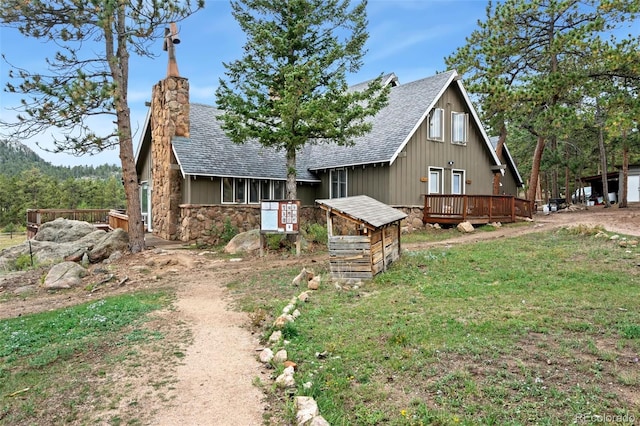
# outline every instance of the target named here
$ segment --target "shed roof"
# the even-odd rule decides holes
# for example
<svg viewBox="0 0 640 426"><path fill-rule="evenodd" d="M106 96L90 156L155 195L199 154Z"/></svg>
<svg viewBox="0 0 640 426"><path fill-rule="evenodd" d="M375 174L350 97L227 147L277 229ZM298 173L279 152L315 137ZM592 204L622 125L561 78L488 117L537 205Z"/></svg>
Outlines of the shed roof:
<svg viewBox="0 0 640 426"><path fill-rule="evenodd" d="M330 199L321 199L315 201L324 209L330 211L335 211L355 221L361 221L375 228L378 228L383 226L406 218L407 214L365 195Z"/></svg>

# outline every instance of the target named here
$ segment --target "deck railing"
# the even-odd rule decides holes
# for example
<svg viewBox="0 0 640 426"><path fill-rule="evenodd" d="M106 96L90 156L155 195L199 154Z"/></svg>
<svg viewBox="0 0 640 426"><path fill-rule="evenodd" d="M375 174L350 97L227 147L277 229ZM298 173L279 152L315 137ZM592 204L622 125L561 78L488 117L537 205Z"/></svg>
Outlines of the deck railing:
<svg viewBox="0 0 640 426"><path fill-rule="evenodd" d="M481 224L493 222L514 222L519 218L532 218L533 202L508 195L460 195L448 194L446 195L425 195L425 200L423 218L423 223L434 223L455 224L468 221L474 224Z"/></svg>
<svg viewBox="0 0 640 426"><path fill-rule="evenodd" d="M124 210L111 210L109 213L109 227L112 229L122 229L128 233L128 216Z"/></svg>
<svg viewBox="0 0 640 426"><path fill-rule="evenodd" d="M102 209L27 209L27 224L28 238L32 238L36 234L38 229L42 224L53 221L58 218L63 218L73 220L85 221L101 229L110 229L121 228L128 232L128 224L127 215L118 210Z"/></svg>

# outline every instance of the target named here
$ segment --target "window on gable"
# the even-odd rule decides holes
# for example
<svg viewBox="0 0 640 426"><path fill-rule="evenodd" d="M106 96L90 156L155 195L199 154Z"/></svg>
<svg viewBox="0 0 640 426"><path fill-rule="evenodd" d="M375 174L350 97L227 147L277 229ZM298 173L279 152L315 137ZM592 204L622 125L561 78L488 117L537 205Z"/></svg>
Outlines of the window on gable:
<svg viewBox="0 0 640 426"><path fill-rule="evenodd" d="M463 144L467 143L468 125L468 114L456 112L452 112L452 143Z"/></svg>
<svg viewBox="0 0 640 426"><path fill-rule="evenodd" d="M331 170L330 173L331 187L330 198L340 198L347 197L347 171L344 169L340 169L338 170Z"/></svg>
<svg viewBox="0 0 640 426"><path fill-rule="evenodd" d="M441 108L436 108L429 114L429 118L428 125L429 126L428 133L428 138L434 140L442 141L444 138L444 110Z"/></svg>

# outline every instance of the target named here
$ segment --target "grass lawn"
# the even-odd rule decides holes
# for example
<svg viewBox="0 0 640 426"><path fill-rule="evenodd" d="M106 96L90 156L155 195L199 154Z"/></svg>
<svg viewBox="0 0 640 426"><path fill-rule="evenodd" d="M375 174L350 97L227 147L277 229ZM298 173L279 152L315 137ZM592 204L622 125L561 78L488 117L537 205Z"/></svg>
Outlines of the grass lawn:
<svg viewBox="0 0 640 426"><path fill-rule="evenodd" d="M173 296L163 292L148 292L110 297L68 308L19 317L0 321L0 424L12 425L95 424L138 424L136 402L131 393L135 389L126 387L116 388L113 383L123 383L118 377L131 377L134 381L136 368L154 368L151 364L159 361L155 358L148 358L141 354L162 354L167 362L180 353L164 337L161 327L150 323L154 311L170 306ZM166 378L159 374L156 379L159 383Z"/></svg>
<svg viewBox="0 0 640 426"><path fill-rule="evenodd" d="M11 235L4 233L0 233L0 251L7 248L20 244L26 241L26 233L22 232L23 233L14 233Z"/></svg>
<svg viewBox="0 0 640 426"><path fill-rule="evenodd" d="M303 315L284 329L289 358L298 364L296 394L314 396L322 414L332 425L513 425L536 424L549 425L609 423L630 424L640 419L640 248L621 248L615 241L595 237L592 229L576 228L459 246L406 253L388 272L357 288L339 291L327 283L301 309ZM277 314L292 296L301 292L289 284L298 271L275 271L234 283L231 287L244 310Z"/></svg>

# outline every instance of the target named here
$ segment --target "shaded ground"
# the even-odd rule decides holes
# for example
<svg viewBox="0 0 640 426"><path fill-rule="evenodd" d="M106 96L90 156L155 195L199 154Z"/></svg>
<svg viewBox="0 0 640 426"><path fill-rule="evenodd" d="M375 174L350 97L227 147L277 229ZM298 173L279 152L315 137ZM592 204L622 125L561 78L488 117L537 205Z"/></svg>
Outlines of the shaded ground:
<svg viewBox="0 0 640 426"><path fill-rule="evenodd" d="M186 350L180 365L169 365L165 372L168 384L159 392L148 388L158 370L151 367L134 378L123 375L122 382L136 388L131 392L136 401L136 417L145 424L164 425L182 424L199 425L254 425L263 423L263 417L268 407L256 382L268 380L264 370L256 359L257 339L247 326L249 319L246 314L231 310L226 285L230 282L261 270L308 264L312 261L326 262L326 254L290 258L272 257L266 258L248 257L238 262L201 252L183 250L176 246L165 246L126 257L111 265L95 265L86 279L87 287L63 292L48 292L39 287L42 271L33 271L0 281L0 319L77 304L110 295L150 288L169 288L178 290L175 311L164 313L164 320L182 324L190 330L192 341L184 341L184 334L176 328L174 336L167 336L167 342L182 339ZM627 209L592 207L587 210L536 215L533 223L504 227L495 231L469 234L450 240L431 243L402 244L404 249L414 249L436 245L470 243L475 241L503 238L565 226L602 226L609 231L640 237L640 204ZM113 279L101 284L95 285L111 275ZM20 288L20 296L14 292Z"/></svg>

